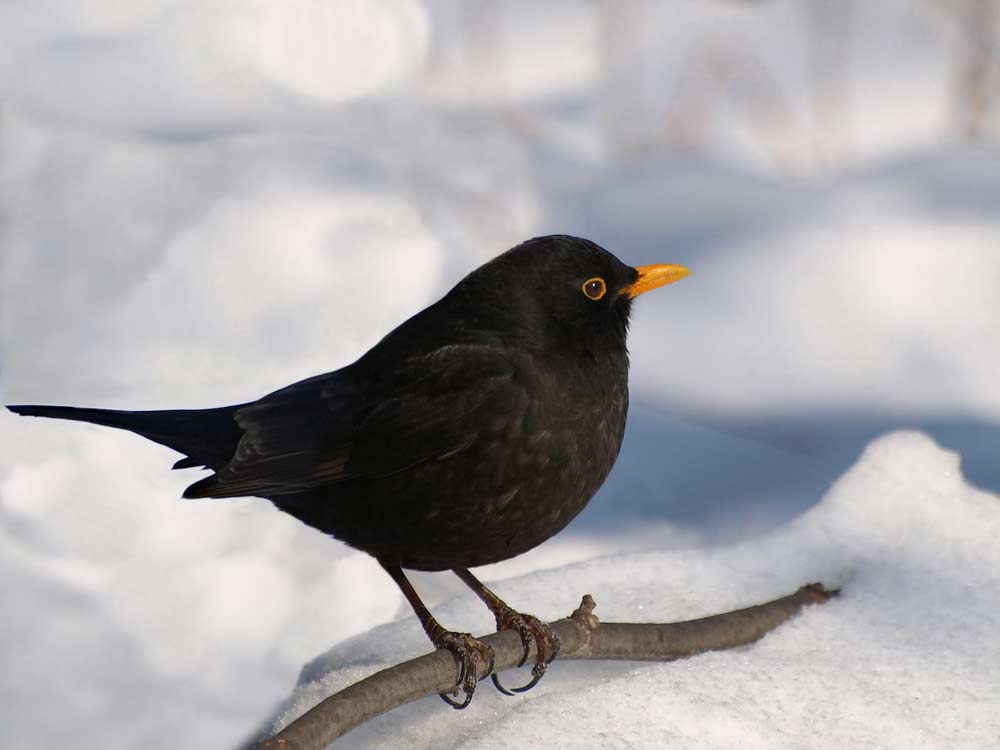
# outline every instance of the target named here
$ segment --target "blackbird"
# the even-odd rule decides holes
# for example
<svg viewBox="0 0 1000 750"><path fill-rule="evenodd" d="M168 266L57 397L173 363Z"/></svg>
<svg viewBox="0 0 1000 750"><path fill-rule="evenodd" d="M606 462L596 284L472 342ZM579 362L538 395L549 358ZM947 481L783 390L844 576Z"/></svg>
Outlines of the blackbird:
<svg viewBox="0 0 1000 750"><path fill-rule="evenodd" d="M305 523L375 557L403 591L433 645L455 653L459 676L453 694L464 691L464 701L441 695L455 707L467 707L475 689L480 658L493 673L492 648L468 634L445 630L427 610L402 570L454 571L493 611L498 629L514 629L521 636L525 662L533 642L537 653L529 684L511 691L494 681L505 694L528 689L538 682L560 647L552 629L532 616L514 611L467 570L513 557L540 544L569 524L601 486L617 458L624 431L628 402L626 333L634 297L689 274L683 266L665 264L630 267L590 240L560 235L529 239L474 270L442 298L397 327L351 365L289 385L251 403L197 410L126 411L58 406L10 405L17 414L83 421L128 430L185 454L172 468L206 467L215 473L188 486L184 498L260 496Z"/></svg>

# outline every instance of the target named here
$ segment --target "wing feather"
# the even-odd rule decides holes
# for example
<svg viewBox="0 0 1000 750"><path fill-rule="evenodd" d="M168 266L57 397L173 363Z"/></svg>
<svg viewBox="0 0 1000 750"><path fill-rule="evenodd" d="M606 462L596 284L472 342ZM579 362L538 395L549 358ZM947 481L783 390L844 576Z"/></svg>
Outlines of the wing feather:
<svg viewBox="0 0 1000 750"><path fill-rule="evenodd" d="M498 348L476 345L450 345L407 359L391 371L357 373L350 367L289 386L237 410L234 417L244 433L231 460L214 475L189 486L184 497L278 496L360 478L378 478L402 472L424 462L451 459L472 445L490 415L523 401L525 394L518 382L516 360Z"/></svg>

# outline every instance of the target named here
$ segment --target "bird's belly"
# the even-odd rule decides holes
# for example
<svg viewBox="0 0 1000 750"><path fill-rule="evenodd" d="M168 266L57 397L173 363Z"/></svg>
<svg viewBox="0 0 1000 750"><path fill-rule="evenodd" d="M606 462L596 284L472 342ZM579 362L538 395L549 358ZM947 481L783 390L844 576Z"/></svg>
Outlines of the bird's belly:
<svg viewBox="0 0 1000 750"><path fill-rule="evenodd" d="M514 557L538 545L564 528L585 506L605 480L616 459L624 430L627 393L611 401L605 413L592 412L590 419L552 425L516 441L499 437L480 441L453 459L422 464L398 475L337 485L325 490L325 498L312 493L300 502L274 502L301 520L357 548L410 569L431 570L474 567Z"/></svg>

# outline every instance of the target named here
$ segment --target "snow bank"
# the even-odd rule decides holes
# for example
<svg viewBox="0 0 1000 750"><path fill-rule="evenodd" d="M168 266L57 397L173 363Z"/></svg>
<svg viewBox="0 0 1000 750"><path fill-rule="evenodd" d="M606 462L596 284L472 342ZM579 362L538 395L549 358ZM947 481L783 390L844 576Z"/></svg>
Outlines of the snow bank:
<svg viewBox="0 0 1000 750"><path fill-rule="evenodd" d="M756 644L732 651L707 654L674 664L555 664L541 686L527 696L508 699L484 682L471 709L458 714L430 698L376 720L348 735L338 747L503 748L543 742L547 747L818 748L980 748L993 745L1000 734L1000 719L995 711L1000 645L995 637L1000 621L1000 497L973 489L963 481L957 456L940 448L922 434L902 432L877 439L814 509L760 539L720 548L606 557L496 584L503 598L549 619L569 613L583 591L592 593L605 620L669 621L696 617L777 597L813 579L844 588L839 600L811 609ZM280 725L324 695L386 665L426 650L416 618L409 617L340 644L309 666ZM482 607L470 593L436 609L441 621L456 627L490 628Z"/></svg>
<svg viewBox="0 0 1000 750"><path fill-rule="evenodd" d="M736 236L721 228L702 241L699 259L685 257L684 223L713 221L711 212L698 212L688 221L670 216L655 221L665 248L677 247L698 275L694 283L672 290L669 318L645 313L650 301L642 299L632 339L637 386L690 410L708 409L732 415L780 412L857 410L1000 415L1000 351L979 343L1000 339L1000 319L992 302L1000 271L996 240L1000 233L1000 214L977 210L980 201L1000 205L1000 157L990 152L972 150L867 169L831 184L814 184L795 191L771 184L761 188L739 175L727 186L744 217L746 231ZM630 181L628 190L652 203L671 199L683 189L684 174L666 165ZM603 215L618 215L625 225L630 217L616 207L621 198L613 181L592 197ZM642 211L647 218L655 215L651 205Z"/></svg>

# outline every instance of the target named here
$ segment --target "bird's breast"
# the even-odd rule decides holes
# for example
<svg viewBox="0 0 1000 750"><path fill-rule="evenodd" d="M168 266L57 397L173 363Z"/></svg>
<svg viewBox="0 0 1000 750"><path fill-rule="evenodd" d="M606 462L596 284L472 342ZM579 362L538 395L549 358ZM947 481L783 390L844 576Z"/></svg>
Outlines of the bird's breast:
<svg viewBox="0 0 1000 750"><path fill-rule="evenodd" d="M457 451L385 477L364 479L331 487L322 508L310 503L307 509L294 511L301 519L373 555L393 559L406 568L430 570L478 566L514 557L536 546L561 530L579 513L604 482L616 460L624 432L628 403L627 372L580 365L548 367L531 361L516 368L513 385L495 399L484 401L474 413L466 413L461 402L454 405L467 426Z"/></svg>
<svg viewBox="0 0 1000 750"><path fill-rule="evenodd" d="M522 399L494 410L479 426L478 432L466 455L454 458L435 481L436 486L461 487L461 494L446 497L442 492L420 504L432 521L450 529L448 544L466 548L465 562L471 567L512 557L535 547L565 527L586 505L606 479L618 455L624 431L628 406L627 377L600 376L581 369L568 373L549 374L536 370L533 382L524 389Z"/></svg>

